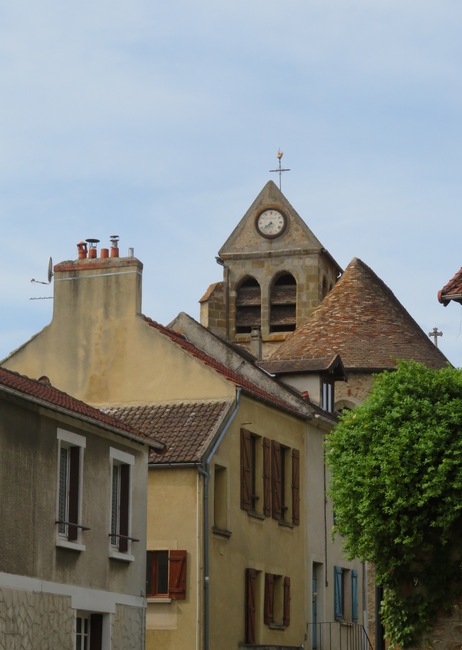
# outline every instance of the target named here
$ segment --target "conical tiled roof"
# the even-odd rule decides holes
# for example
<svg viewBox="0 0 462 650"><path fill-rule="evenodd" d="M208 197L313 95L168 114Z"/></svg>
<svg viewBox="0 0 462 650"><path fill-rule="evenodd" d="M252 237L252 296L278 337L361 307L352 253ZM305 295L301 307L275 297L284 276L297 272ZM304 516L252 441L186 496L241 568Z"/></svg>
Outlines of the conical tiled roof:
<svg viewBox="0 0 462 650"><path fill-rule="evenodd" d="M339 353L346 369L364 369L369 371L392 368L396 365L396 359L416 360L432 368L442 368L449 362L446 358L423 331L389 289L366 264L355 257L350 263L341 278L322 302L312 313L307 321L287 338L272 356L270 360L283 360L306 359Z"/></svg>

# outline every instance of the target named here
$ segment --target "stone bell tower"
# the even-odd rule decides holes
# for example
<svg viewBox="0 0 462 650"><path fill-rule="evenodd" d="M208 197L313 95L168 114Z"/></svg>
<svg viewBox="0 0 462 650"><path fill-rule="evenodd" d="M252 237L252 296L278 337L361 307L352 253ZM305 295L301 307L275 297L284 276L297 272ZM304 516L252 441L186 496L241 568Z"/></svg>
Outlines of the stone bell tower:
<svg viewBox="0 0 462 650"><path fill-rule="evenodd" d="M223 266L223 281L211 285L201 300L201 323L217 335L250 350L257 356L268 357L289 334L302 324L335 284L342 270L300 217L273 181L269 181L262 190L222 247L219 252L218 263Z"/></svg>

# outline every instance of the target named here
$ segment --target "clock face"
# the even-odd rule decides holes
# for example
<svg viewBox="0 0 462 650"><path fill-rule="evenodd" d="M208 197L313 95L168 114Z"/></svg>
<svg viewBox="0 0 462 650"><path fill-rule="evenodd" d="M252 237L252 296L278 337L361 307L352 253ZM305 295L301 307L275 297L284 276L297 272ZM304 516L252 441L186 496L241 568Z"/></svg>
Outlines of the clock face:
<svg viewBox="0 0 462 650"><path fill-rule="evenodd" d="M279 236L284 230L286 226L286 218L281 212L273 208L269 208L259 214L256 220L256 226L259 233L265 237L272 238Z"/></svg>

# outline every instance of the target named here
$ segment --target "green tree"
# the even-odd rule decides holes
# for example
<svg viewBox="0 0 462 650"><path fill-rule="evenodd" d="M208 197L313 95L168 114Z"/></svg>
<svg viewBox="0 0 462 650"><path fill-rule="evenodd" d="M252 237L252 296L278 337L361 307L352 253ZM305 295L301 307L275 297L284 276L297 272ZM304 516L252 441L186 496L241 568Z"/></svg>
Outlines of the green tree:
<svg viewBox="0 0 462 650"><path fill-rule="evenodd" d="M372 562L376 568L377 582L384 587L383 622L391 642L406 647L418 642L426 632L431 631L439 609L449 610L455 599L460 596L462 551L462 371L448 367L435 371L415 362L399 362L396 372L379 374L375 379L372 391L362 405L341 415L339 423L327 441L327 457L332 476L330 490L336 516L335 530L345 538L345 548L348 555Z"/></svg>

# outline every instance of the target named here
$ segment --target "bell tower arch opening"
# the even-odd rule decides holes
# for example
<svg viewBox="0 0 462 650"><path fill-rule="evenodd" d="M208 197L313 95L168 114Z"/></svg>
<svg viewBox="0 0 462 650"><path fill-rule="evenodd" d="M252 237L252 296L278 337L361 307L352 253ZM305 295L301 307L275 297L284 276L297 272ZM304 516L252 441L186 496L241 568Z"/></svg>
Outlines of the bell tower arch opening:
<svg viewBox="0 0 462 650"><path fill-rule="evenodd" d="M260 328L261 324L261 286L255 278L250 276L239 283L236 294L236 333L250 333L253 328Z"/></svg>
<svg viewBox="0 0 462 650"><path fill-rule="evenodd" d="M295 330L296 326L297 283L294 277L291 273L285 272L276 277L272 284L270 291L270 333L277 332L290 332Z"/></svg>

